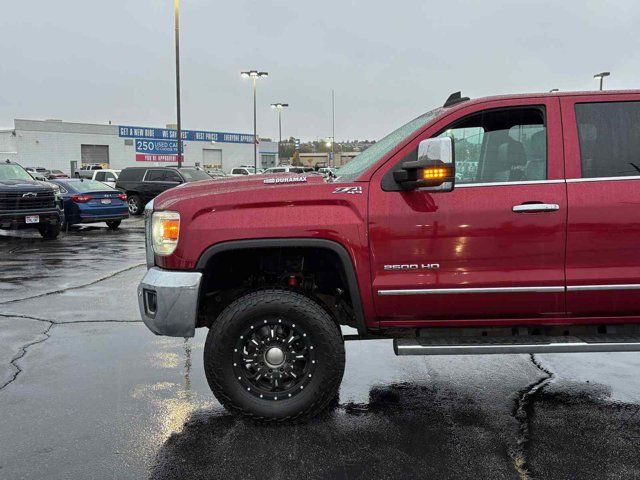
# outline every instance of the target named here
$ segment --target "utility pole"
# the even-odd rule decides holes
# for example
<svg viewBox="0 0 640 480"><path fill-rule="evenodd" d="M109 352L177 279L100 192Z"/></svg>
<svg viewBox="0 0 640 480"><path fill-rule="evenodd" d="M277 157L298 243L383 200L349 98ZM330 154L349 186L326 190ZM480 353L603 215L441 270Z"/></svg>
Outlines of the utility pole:
<svg viewBox="0 0 640 480"><path fill-rule="evenodd" d="M175 42L176 64L176 95L177 117L177 143L178 165L179 169L182 165L182 152L181 129L181 113L180 90L180 66L179 43L179 36L180 0L174 0L174 10L175 32Z"/></svg>

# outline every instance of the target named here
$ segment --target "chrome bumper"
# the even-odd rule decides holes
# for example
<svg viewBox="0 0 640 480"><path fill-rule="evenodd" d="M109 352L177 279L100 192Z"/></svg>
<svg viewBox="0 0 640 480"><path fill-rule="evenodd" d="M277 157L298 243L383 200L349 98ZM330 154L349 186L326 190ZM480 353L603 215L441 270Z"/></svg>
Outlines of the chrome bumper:
<svg viewBox="0 0 640 480"><path fill-rule="evenodd" d="M146 274L138 286L138 299L140 312L143 322L154 334L178 337L194 337L197 313L199 289L202 276L201 272L187 272L164 270L153 266Z"/></svg>

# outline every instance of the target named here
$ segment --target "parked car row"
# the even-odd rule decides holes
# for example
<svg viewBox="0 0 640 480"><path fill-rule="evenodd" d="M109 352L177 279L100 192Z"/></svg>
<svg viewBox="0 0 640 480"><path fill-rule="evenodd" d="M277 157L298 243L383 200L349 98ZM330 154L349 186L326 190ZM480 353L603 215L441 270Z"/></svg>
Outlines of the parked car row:
<svg viewBox="0 0 640 480"><path fill-rule="evenodd" d="M60 231L76 224L106 222L109 229L117 229L123 219L128 218L129 214L126 194L102 182L80 178L72 179L60 172L54 170L48 171L49 177L46 181L42 171L34 168L28 170L16 163L8 160L0 166L0 229L8 230L25 229L37 229L44 239L56 239Z"/></svg>
<svg viewBox="0 0 640 480"><path fill-rule="evenodd" d="M336 172L336 168L325 167L317 168L306 166L280 165L282 166L272 167L265 169L258 169L258 174L263 174L268 175L272 174L293 173L319 173L325 175ZM256 174L255 167L243 165L232 169L229 176L235 176L252 175ZM210 171L206 171L212 176L227 176L220 170ZM214 174L210 172L217 172Z"/></svg>
<svg viewBox="0 0 640 480"><path fill-rule="evenodd" d="M56 178L69 178L69 176L60 170L56 170L54 169L50 170L42 167L25 167L25 169L30 175L32 177L37 180L43 181Z"/></svg>

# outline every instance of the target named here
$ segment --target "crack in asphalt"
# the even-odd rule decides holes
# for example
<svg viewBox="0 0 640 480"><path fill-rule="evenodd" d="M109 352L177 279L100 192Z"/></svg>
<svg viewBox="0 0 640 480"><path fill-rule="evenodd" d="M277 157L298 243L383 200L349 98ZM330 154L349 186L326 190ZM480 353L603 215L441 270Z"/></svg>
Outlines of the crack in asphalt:
<svg viewBox="0 0 640 480"><path fill-rule="evenodd" d="M17 362L25 356L28 350L31 346L45 342L46 340L50 338L50 331L55 324L52 322L48 322L49 324L47 328L40 334L45 337L31 342L29 342L21 347L20 348L20 352L9 363L14 367L15 371L10 379L0 386L0 391L15 381L19 375L23 372L23 369L19 366Z"/></svg>
<svg viewBox="0 0 640 480"><path fill-rule="evenodd" d="M527 457L527 449L530 438L530 420L533 413L533 407L532 398L539 392L553 379L555 374L546 368L536 359L535 354L530 354L530 360L537 369L546 374L546 377L534 382L523 389L519 391L515 406L512 414L519 424L519 432L515 447L509 448L509 455L521 480L531 480L534 478L529 469Z"/></svg>
<svg viewBox="0 0 640 480"><path fill-rule="evenodd" d="M88 283L75 286L68 287L21 298L3 301L0 302L0 305L5 305L48 296L69 291L80 289L91 286L114 277L120 274L146 265L145 263L140 263L117 271Z"/></svg>
<svg viewBox="0 0 640 480"><path fill-rule="evenodd" d="M49 339L51 337L50 332L54 325L59 326L70 324L99 323L141 323L141 320L101 320L97 321L87 320L81 320L65 322L62 322L21 314L0 313L0 317L7 318L22 318L42 322L48 324L47 328L40 334L46 336L41 339L26 343L26 344L20 347L20 351L9 363L14 367L15 371L10 379L0 386L0 391L1 391L10 384L14 382L23 370L16 362L25 357L27 351L31 346L42 343Z"/></svg>

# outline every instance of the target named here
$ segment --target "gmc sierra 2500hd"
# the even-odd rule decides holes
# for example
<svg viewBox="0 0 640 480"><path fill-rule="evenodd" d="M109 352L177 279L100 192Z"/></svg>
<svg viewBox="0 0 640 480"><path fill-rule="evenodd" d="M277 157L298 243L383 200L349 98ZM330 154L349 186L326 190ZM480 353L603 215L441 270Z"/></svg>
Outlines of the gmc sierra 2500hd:
<svg viewBox="0 0 640 480"><path fill-rule="evenodd" d="M640 91L603 92L538 94L494 97L472 100L453 93L443 106L418 117L373 145L339 170L338 177L327 179L317 175L255 176L189 184L162 193L147 208L147 258L150 269L138 287L140 312L146 325L156 334L189 337L201 326L209 329L204 352L205 373L213 393L228 410L264 421L301 420L322 411L337 394L344 370L344 339L391 338L397 355L610 351L640 351ZM356 327L358 335L342 335L340 325Z"/></svg>

